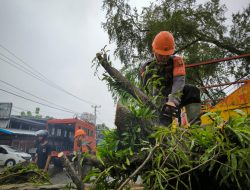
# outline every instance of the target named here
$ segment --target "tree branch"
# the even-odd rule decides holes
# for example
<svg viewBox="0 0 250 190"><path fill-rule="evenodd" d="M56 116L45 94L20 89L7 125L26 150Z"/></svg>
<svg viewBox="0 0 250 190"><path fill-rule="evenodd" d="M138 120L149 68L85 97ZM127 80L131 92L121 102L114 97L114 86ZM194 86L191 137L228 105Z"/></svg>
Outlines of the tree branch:
<svg viewBox="0 0 250 190"><path fill-rule="evenodd" d="M178 53L184 50L194 44L200 40L200 38L197 38L197 39L188 44L187 44L184 46L175 51L174 54Z"/></svg>
<svg viewBox="0 0 250 190"><path fill-rule="evenodd" d="M213 155L213 157L212 157L203 163L202 163L191 169L182 173L180 173L180 174L175 176L168 179L166 180L168 181L178 178L183 175L187 174L195 170L209 162L213 160L214 160L215 156L219 155L219 151L217 154L218 155Z"/></svg>
<svg viewBox="0 0 250 190"><path fill-rule="evenodd" d="M179 142L182 140L184 133L185 133L189 130L185 129L182 133L179 140L177 142L171 153L168 155L167 156L164 160L160 167L161 169L163 167L169 157L174 151L177 147Z"/></svg>
<svg viewBox="0 0 250 190"><path fill-rule="evenodd" d="M150 152L149 154L143 163L129 176L121 185L117 190L122 190L123 187L128 183L130 179L134 177L144 166L149 160L153 154L153 153L158 146L159 148L159 144L156 144Z"/></svg>
<svg viewBox="0 0 250 190"><path fill-rule="evenodd" d="M108 61L107 58L106 54L102 55L101 53L97 53L96 56L99 62L102 66L108 73L113 79L120 83L121 88L127 92L131 95L137 100L150 107L151 107L151 109L157 110L157 108L151 101L147 95L143 93L140 89L135 86L128 80L116 69L111 66Z"/></svg>
<svg viewBox="0 0 250 190"><path fill-rule="evenodd" d="M212 43L213 44L220 48L225 49L230 52L234 54L240 55L246 53L246 51L240 50L236 48L235 49L235 45L229 42L229 39L225 39L225 37L222 37L221 41L220 41L213 37L210 37L203 33L199 31L197 31L197 33L195 35L200 41Z"/></svg>
<svg viewBox="0 0 250 190"><path fill-rule="evenodd" d="M70 161L68 159L64 154L63 152L62 152L58 154L58 157L62 160L69 175L73 182L76 186L78 190L84 190L85 185L84 184L82 181L82 180L78 174L76 172Z"/></svg>

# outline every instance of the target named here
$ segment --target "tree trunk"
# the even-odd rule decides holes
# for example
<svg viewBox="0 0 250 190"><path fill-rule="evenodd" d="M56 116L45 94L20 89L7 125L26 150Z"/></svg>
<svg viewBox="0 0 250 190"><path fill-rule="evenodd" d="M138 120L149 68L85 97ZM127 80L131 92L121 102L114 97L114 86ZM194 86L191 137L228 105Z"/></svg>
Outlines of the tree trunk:
<svg viewBox="0 0 250 190"><path fill-rule="evenodd" d="M64 152L62 152L58 154L58 157L61 158L68 173L73 182L76 186L78 190L84 190L84 185L81 178L74 168L72 164L68 159L63 153Z"/></svg>
<svg viewBox="0 0 250 190"><path fill-rule="evenodd" d="M125 132L132 131L130 130L136 126L140 126L141 130L142 130L142 134L144 137L148 136L151 132L150 127L154 125L154 122L152 121L143 120L136 117L133 114L128 108L118 103L117 105L115 119L115 124L117 128L118 133L121 134Z"/></svg>
<svg viewBox="0 0 250 190"><path fill-rule="evenodd" d="M108 73L113 79L120 83L121 88L123 89L131 95L136 99L140 101L144 104L149 106L153 109L157 110L157 108L151 101L146 94L145 94L138 88L132 84L116 69L112 67L107 59L107 55L106 54L102 55L101 53L97 53L96 56L102 66Z"/></svg>

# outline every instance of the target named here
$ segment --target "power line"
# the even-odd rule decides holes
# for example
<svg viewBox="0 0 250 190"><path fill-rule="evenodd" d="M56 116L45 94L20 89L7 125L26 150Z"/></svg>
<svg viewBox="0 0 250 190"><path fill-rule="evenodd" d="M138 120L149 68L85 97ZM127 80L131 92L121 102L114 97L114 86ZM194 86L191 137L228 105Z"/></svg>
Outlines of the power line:
<svg viewBox="0 0 250 190"><path fill-rule="evenodd" d="M30 70L25 67L19 63L12 59L8 57L2 53L0 51L0 55L9 61L22 68L27 71L28 71L33 74L34 74L33 71Z"/></svg>
<svg viewBox="0 0 250 190"><path fill-rule="evenodd" d="M32 67L24 61L2 45L0 43L0 47L1 47L17 59L21 62L27 66L32 70L35 72L28 71L32 73L32 75L36 75L31 77L33 77L45 83L50 86L67 94L77 99L90 105L94 104L96 104L92 102L81 98L77 96L66 90L52 81L48 79L48 78L38 71ZM31 75L27 73L27 68L21 66L22 69L21 70L27 74L29 75ZM35 74L34 73L34 72L38 73L40 76L40 77ZM14 63L18 64L19 66L21 65L16 62ZM26 70L26 72L24 71L22 70ZM10 60L12 59L7 58ZM5 62L7 61L5 60L4 60ZM14 65L12 64L11 64L12 66ZM9 61L8 63L10 64ZM4 57L6 57L5 55ZM19 69L20 71L20 68Z"/></svg>
<svg viewBox="0 0 250 190"><path fill-rule="evenodd" d="M40 81L50 86L67 94L74 97L79 100L84 102L90 105L94 104L94 103L83 99L78 97L62 88L54 83L50 81L43 79L37 75L32 72L28 70L24 67L19 64L16 64L16 65L11 62L5 60L0 57L0 61L1 60L5 62L19 70L20 70L25 73L34 78L35 78Z"/></svg>
<svg viewBox="0 0 250 190"><path fill-rule="evenodd" d="M9 50L0 44L1 49L2 48L17 59L18 60L21 62L29 68L43 77L47 80L48 80L43 74L38 71L28 64L18 57L13 53ZM2 56L7 57L5 55L1 54ZM9 59L8 57L7 59Z"/></svg>
<svg viewBox="0 0 250 190"><path fill-rule="evenodd" d="M27 112L28 111L30 110L23 108L16 106L15 107L13 104L12 109L14 109ZM33 113L34 113L34 112L33 111Z"/></svg>
<svg viewBox="0 0 250 190"><path fill-rule="evenodd" d="M35 74L29 71L25 70L25 68L18 64L18 66L14 64L11 62L5 60L0 57L0 61L1 60L18 69L32 77L35 78L40 81L54 88L64 92L68 94L68 95L75 96L75 98L80 99L78 100L84 101L84 102L89 104L90 105L94 104L94 103L86 101L76 96L65 90L60 88L60 87L53 84L51 84L47 81L41 78Z"/></svg>
<svg viewBox="0 0 250 190"><path fill-rule="evenodd" d="M22 96L15 93L13 93L11 92L0 88L0 91L3 91L4 92L15 96L26 100L31 102L39 104L50 108L66 112L76 114L74 113L78 113L76 112L69 111L54 107L55 106L52 106L39 102L35 100L30 99Z"/></svg>
<svg viewBox="0 0 250 190"><path fill-rule="evenodd" d="M0 60L5 61L3 62L7 63L13 67L14 67L19 70L20 70L28 75L41 81L41 82L45 82L45 83L47 82L43 81L37 76L29 71L28 71L22 68L24 67L20 67L20 65L18 65L18 66L14 64L11 62L7 61L0 57Z"/></svg>
<svg viewBox="0 0 250 190"><path fill-rule="evenodd" d="M61 108L65 110L67 110L73 112L74 112L74 111L59 105L45 99L37 96L29 92L23 90L7 82L0 79L0 83L1 82L18 90L31 96L44 101L53 105Z"/></svg>
<svg viewBox="0 0 250 190"><path fill-rule="evenodd" d="M18 110L18 113L22 113L20 111L28 112L29 110L22 109L15 106L12 106L12 110L16 111L17 112ZM35 112L31 111L29 111L33 114L35 114Z"/></svg>
<svg viewBox="0 0 250 190"><path fill-rule="evenodd" d="M25 67L12 59L11 59L3 54L1 52L0 55L2 55L5 59L4 59L0 57L0 61L1 60L15 68L22 71L23 72L32 77L35 78L40 81L47 84L48 85L52 85L46 80L48 79L43 79L43 78L32 71L29 70ZM7 59L9 61L4 60Z"/></svg>

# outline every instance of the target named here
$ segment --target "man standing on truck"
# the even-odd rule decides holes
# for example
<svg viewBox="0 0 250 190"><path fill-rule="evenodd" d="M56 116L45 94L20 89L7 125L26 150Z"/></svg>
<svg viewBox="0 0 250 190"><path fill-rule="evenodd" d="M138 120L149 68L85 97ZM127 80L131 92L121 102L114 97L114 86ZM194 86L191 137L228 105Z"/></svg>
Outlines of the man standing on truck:
<svg viewBox="0 0 250 190"><path fill-rule="evenodd" d="M77 145L78 148L77 153L77 158L78 162L77 163L78 167L78 172L82 179L87 175L87 173L92 167L88 162L84 163L82 163L80 162L81 158L81 154L84 152L83 147L84 149L84 145L86 145L89 153L91 154L92 152L92 150L89 144L86 139L86 132L82 129L77 129L75 133L75 138Z"/></svg>
<svg viewBox="0 0 250 190"><path fill-rule="evenodd" d="M35 162L37 164L38 168L42 169L46 172L48 171L50 160L51 162L51 147L48 143L48 139L47 141L48 135L48 131L46 130L40 130L36 132L36 136L38 137L38 141L36 147L37 148Z"/></svg>
<svg viewBox="0 0 250 190"><path fill-rule="evenodd" d="M83 129L79 129L77 130L76 130L75 134L75 138L77 145L78 151L80 152L84 152L84 147L86 144L87 149L90 154L92 153L92 149L90 145L91 143L91 142L89 143L86 138L86 133Z"/></svg>
<svg viewBox="0 0 250 190"><path fill-rule="evenodd" d="M185 106L188 119L189 122L198 117L200 113L201 107L200 91L197 87L190 85L185 85L185 78L186 74L185 65L183 60L181 56L174 55L175 46L174 37L170 32L166 31L162 31L155 36L152 44L152 48L154 55L154 60L148 61L141 67L140 72L141 77L143 86L147 89L147 85L149 80L156 80L161 78L160 83L156 84L152 92L154 96L160 95L164 97L164 100L160 117L160 124L167 126L172 123L172 117L175 116L180 120L180 108Z"/></svg>

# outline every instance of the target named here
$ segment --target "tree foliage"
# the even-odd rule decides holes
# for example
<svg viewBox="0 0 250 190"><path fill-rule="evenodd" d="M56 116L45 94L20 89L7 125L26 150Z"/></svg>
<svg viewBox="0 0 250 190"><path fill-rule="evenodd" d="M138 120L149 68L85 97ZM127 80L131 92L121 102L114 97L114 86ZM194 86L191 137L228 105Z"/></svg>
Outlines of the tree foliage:
<svg viewBox="0 0 250 190"><path fill-rule="evenodd" d="M102 25L108 33L111 41L116 42L117 46L115 53L125 65L121 70L125 78L113 67L105 49L98 53L95 62L97 68L101 65L105 70L102 80L106 82L113 96L121 101L134 117L128 118L125 127L126 131L121 131L119 126L115 129L106 132L104 141L97 148L97 157L102 166L91 171L84 181L92 181L93 189L118 189L129 188L127 185L128 181L135 181L140 175L145 189L250 189L250 183L250 147L250 121L249 117L238 111L240 115L225 122L218 113L207 113L214 121L211 125L204 127L197 125L193 125L186 129L182 127L162 127L155 122L159 116L157 112L163 98L160 94L152 97L152 89L163 80L156 75L154 80L149 80L143 92L149 91L148 96L140 92L141 87L137 76L139 63L151 58L151 43L154 36L161 30L171 31L175 35L177 47L188 63L196 62L214 58L247 53L249 47L233 40L240 38L244 43L248 41L247 28L241 32L240 28L248 25L249 7L242 12L235 14L231 28L225 26L225 6L219 4L219 0L214 0L198 5L194 0L176 1L172 0L158 1L143 9L140 14L125 1L117 0L104 0L103 6L107 13L107 21ZM203 86L223 81L228 82L229 75L237 79L248 74L247 60L228 63L226 67L222 64L201 67L197 69L188 71L188 82ZM215 99L224 95L221 89L217 89L205 93ZM133 122L131 118L138 118L145 123ZM143 129L149 129L150 135L143 135ZM149 100L153 106L146 105ZM239 66L235 67L236 62Z"/></svg>
<svg viewBox="0 0 250 190"><path fill-rule="evenodd" d="M233 13L232 18L228 19L225 16L227 9L225 5L221 5L219 0L215 0L209 1L203 4L199 4L194 0L187 0L183 1L175 0L164 0L153 2L147 7L143 7L141 12L129 5L127 1L117 0L103 0L103 7L106 12L106 20L103 24L103 28L109 35L110 42L115 42L117 47L114 54L119 58L124 65L122 70L124 74L131 75L135 78L138 74L138 68L141 63L152 57L151 44L154 37L159 31L166 30L172 32L174 35L177 49L177 53L181 53L184 57L187 63L194 63L206 60L232 56L248 53L250 52L249 46L250 10L250 4L241 12ZM250 58L230 62L210 65L188 70L187 79L189 83L201 86L206 86L220 83L229 82L229 80L237 80L247 76L249 72L249 68ZM204 91L205 97L215 100L225 95L220 87L208 91Z"/></svg>
<svg viewBox="0 0 250 190"><path fill-rule="evenodd" d="M18 164L12 167L6 167L0 174L0 183L1 185L8 184L13 184L28 183L26 182L37 184L35 185L47 184L51 184L48 174L39 169L34 163L18 163Z"/></svg>
<svg viewBox="0 0 250 190"><path fill-rule="evenodd" d="M111 67L112 63L108 59L105 50L99 57L97 64L102 65L106 71L104 79L108 84L114 95L122 99L123 105L127 107L134 117L125 117L127 126L125 126L125 130L120 130L121 126L117 126L117 129L111 130L106 132L104 141L97 148L97 157L102 165L102 167L98 167L90 172L85 181L92 181L93 185L93 189L121 189L128 186L128 181L135 182L138 176L141 176L143 183L144 189L248 189L250 186L249 174L250 160L250 117L241 111L235 110L239 115L225 122L221 117L219 113L207 113L206 115L211 117L214 122L210 125L206 126L192 125L187 129L180 126L176 128L173 124L171 127L164 126L160 126L154 121L158 114L154 107L147 106L135 93L131 93L126 87L133 83L123 82L126 78L122 78L118 71ZM150 96L146 97L157 107L161 104L161 94L155 96ZM155 87L162 80L156 76L155 80L149 80L147 86L149 90ZM144 121L144 125L133 122L132 118L139 118ZM150 135L145 135L141 132L145 129L148 129ZM136 81L132 80L136 86ZM117 72L108 72L112 70Z"/></svg>
<svg viewBox="0 0 250 190"><path fill-rule="evenodd" d="M122 183L127 179L135 181L140 174L145 189L250 189L250 169L249 171L250 163L250 118L245 116L239 116L230 120L226 124L217 113L207 113L216 120L210 126L204 127L193 125L189 129L179 128L176 131L166 127L155 127L154 132L147 140L141 138L140 130L140 126L134 126L134 131L131 133L123 133L121 137L116 130L111 130L106 132L104 141L98 147L97 151L98 157L106 170L95 169L84 179L89 181L91 176L97 176L94 178L95 189L119 189ZM142 168L138 171L138 168L143 164Z"/></svg>

